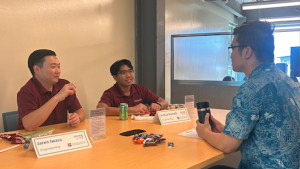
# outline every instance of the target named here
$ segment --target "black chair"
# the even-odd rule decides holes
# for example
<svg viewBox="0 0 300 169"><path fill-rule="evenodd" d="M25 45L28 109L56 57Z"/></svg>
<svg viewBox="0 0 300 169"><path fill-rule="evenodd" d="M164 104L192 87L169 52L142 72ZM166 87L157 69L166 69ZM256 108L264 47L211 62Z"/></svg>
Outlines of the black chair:
<svg viewBox="0 0 300 169"><path fill-rule="evenodd" d="M2 113L2 115L4 130L6 132L11 131L15 131L17 127L19 115L18 117L18 111L13 111L11 112Z"/></svg>

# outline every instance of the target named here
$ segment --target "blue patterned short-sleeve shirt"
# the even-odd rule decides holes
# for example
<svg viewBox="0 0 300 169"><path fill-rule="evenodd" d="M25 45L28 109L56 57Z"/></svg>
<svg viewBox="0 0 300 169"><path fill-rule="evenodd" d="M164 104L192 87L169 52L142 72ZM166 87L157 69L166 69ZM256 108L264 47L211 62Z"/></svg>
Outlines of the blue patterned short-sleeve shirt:
<svg viewBox="0 0 300 169"><path fill-rule="evenodd" d="M270 168L299 169L300 167L300 94L298 85L293 82L293 80L286 75L280 70L276 68L274 63L269 63L262 64L252 71L247 82L244 83L239 89L233 100L231 111L227 114L226 123L223 132L224 133L239 139L243 139L240 149L242 157L239 168L253 168L257 169L261 168L266 169Z"/></svg>

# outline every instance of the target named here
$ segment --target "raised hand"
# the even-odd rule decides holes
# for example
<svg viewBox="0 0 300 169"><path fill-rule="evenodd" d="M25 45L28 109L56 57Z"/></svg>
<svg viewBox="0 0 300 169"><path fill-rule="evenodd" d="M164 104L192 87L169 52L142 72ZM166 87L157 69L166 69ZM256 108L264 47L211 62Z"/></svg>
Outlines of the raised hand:
<svg viewBox="0 0 300 169"><path fill-rule="evenodd" d="M70 84L65 84L63 88L59 91L60 92L56 94L57 99L60 101L64 100L66 97L75 93L76 93L76 85L73 83L68 83Z"/></svg>

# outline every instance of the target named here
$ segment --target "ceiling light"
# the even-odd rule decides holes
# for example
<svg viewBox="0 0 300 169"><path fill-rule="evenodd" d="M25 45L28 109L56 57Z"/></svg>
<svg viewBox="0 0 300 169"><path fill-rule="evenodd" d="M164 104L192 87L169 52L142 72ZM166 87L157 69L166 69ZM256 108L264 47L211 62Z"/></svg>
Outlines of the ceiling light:
<svg viewBox="0 0 300 169"><path fill-rule="evenodd" d="M298 0L291 0L287 1L287 0L285 1L265 1L250 3L243 3L242 8L244 10L263 9L266 8L286 7L291 6L300 6L300 1Z"/></svg>
<svg viewBox="0 0 300 169"><path fill-rule="evenodd" d="M283 17L281 18L262 18L258 19L261 21L274 22L278 22L293 21L300 21L300 17Z"/></svg>

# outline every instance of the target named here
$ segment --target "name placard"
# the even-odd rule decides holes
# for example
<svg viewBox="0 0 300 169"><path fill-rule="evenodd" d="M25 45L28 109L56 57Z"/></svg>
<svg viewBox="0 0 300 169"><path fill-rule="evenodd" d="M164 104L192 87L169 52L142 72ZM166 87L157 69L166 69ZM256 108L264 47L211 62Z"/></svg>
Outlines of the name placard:
<svg viewBox="0 0 300 169"><path fill-rule="evenodd" d="M77 131L76 131L64 133L52 135L40 137L32 138L31 143L32 141L37 157L40 158L55 155L70 152L88 148L92 147L89 140L87 135L86 130L79 130Z"/></svg>
<svg viewBox="0 0 300 169"><path fill-rule="evenodd" d="M158 118L160 123L162 125L177 123L188 121L191 121L188 113L186 109L187 108L177 108L179 109L175 109L167 110L157 111L156 116L153 121L154 122L158 122Z"/></svg>
<svg viewBox="0 0 300 169"><path fill-rule="evenodd" d="M195 117L197 116L197 112L195 111L194 110L194 104L195 106L194 99L194 95L186 95L185 98L185 107L186 107L190 117Z"/></svg>

